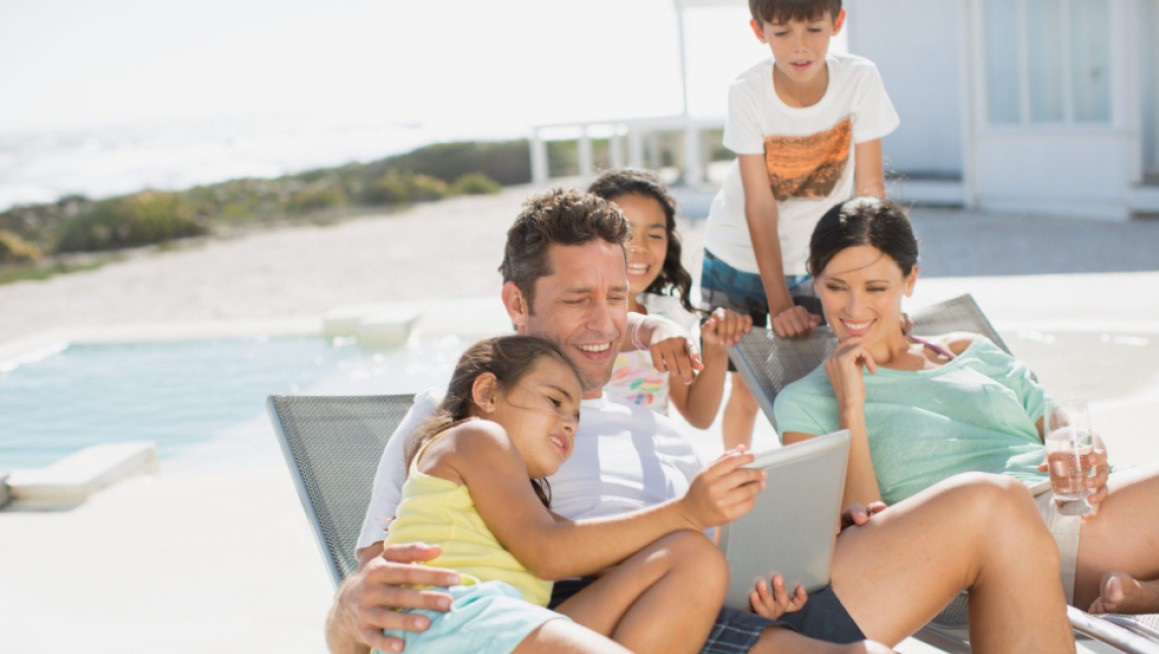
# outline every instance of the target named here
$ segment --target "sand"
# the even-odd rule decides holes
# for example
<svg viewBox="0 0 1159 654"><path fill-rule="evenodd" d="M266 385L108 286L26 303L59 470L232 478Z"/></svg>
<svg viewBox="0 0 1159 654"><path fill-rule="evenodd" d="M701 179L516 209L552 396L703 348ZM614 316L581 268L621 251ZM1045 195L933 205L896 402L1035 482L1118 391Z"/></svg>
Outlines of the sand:
<svg viewBox="0 0 1159 654"><path fill-rule="evenodd" d="M205 466L193 472L171 473L123 482L70 511L50 512L0 511L0 650L18 652L56 652L62 647L80 647L89 652L242 651L321 652L322 625L332 589L289 478L276 453L246 466ZM162 331L183 325L274 324L316 325L323 312L342 304L461 298L497 298L500 281L497 271L506 230L529 189L516 187L496 196L453 199L388 216L368 217L328 226L288 227L139 254L93 271L0 286L0 353L58 330L130 327L138 331ZM1140 289L1159 289L1157 273L1124 273L1112 275L938 279L922 285L922 301L934 301L971 289L1001 329L1030 321L1074 318L1074 296L1083 297L1085 320L1159 332L1159 310L1153 301L1139 302ZM684 224L686 263L696 271L704 223ZM1028 309L1026 298L1035 297L1052 310Z"/></svg>

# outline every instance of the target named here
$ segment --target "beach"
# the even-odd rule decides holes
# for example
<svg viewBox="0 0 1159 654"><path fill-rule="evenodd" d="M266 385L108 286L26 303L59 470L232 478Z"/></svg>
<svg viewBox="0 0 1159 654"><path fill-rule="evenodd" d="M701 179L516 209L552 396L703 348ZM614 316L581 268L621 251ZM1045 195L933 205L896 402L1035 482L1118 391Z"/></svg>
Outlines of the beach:
<svg viewBox="0 0 1159 654"><path fill-rule="evenodd" d="M270 454L253 461L181 469L121 482L74 509L48 512L13 510L0 511L0 615L6 616L0 639L6 652L47 652L74 645L95 653L164 650L177 652L275 650L285 652L322 652L322 625L333 589L271 433ZM506 230L530 189L516 186L494 196L456 198L388 215L353 219L326 226L293 226L139 252L95 270L0 286L0 353L12 353L55 334L96 333L162 334L184 330L316 330L324 313L341 305L365 303L437 303L452 314L461 305L464 332L501 324L499 264ZM1141 265L1122 270L1076 274L977 276L978 272L921 281L915 303L929 303L970 290L1003 334L1077 322L1086 329L1159 334L1159 272ZM1148 354L1122 366L1127 398L1110 399L1101 425L1124 436L1119 455L1142 460L1159 459L1144 429L1153 419L1155 372ZM697 277L704 222L682 221L686 265ZM1045 382L1063 378L1066 368L1047 346L1026 356ZM916 210L934 233L960 221L992 219L962 211ZM1131 227L1131 249L1157 234L1156 229ZM465 309L486 304L493 297L494 307L482 312ZM1025 218L1030 230L1041 229L1039 219Z"/></svg>

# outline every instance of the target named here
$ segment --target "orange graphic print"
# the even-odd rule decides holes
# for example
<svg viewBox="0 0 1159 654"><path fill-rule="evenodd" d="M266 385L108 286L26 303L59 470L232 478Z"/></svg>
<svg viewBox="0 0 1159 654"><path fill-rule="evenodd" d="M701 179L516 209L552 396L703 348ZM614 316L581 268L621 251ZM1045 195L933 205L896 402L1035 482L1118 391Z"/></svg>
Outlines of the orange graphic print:
<svg viewBox="0 0 1159 654"><path fill-rule="evenodd" d="M777 202L792 198L822 199L831 193L843 174L850 154L852 139L852 119L847 117L831 129L806 136L780 136L766 137L764 143L766 165L772 190Z"/></svg>

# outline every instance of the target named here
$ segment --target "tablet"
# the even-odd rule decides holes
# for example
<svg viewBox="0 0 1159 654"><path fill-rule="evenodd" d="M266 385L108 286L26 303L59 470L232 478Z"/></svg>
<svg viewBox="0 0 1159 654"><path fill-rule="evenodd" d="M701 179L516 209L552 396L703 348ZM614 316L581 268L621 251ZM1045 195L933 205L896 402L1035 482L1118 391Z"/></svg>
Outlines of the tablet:
<svg viewBox="0 0 1159 654"><path fill-rule="evenodd" d="M781 574L790 593L800 584L810 593L828 585L836 535L838 530L850 440L849 430L842 430L803 442L759 453L751 466L765 469L768 473L766 487L758 496L754 508L742 517L722 527L719 544L729 564L730 578L726 605L741 610L750 610L749 596L759 578L770 584L773 575Z"/></svg>

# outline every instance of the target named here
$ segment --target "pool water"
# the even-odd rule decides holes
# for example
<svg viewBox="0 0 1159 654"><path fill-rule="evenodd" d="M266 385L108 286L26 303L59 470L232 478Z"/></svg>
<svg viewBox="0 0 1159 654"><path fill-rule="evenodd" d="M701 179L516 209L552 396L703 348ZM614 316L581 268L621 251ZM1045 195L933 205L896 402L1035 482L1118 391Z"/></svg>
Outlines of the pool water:
<svg viewBox="0 0 1159 654"><path fill-rule="evenodd" d="M365 350L349 339L301 338L265 338L113 345L77 345L0 374L0 470L43 466L91 444L139 440L154 440L163 463L204 444L234 438L260 439L264 445L272 445L272 428L265 413L265 398L271 394L369 394L413 392L444 384L464 344L454 338L380 351Z"/></svg>

